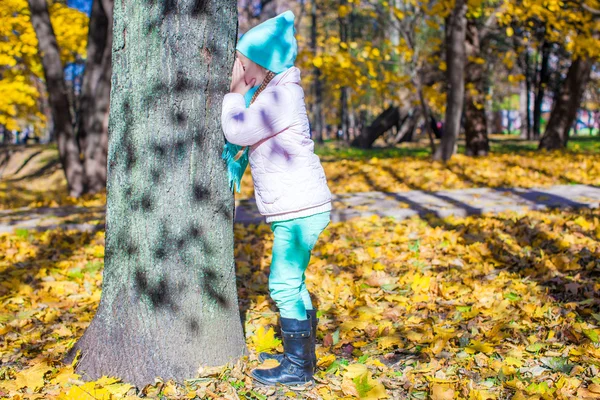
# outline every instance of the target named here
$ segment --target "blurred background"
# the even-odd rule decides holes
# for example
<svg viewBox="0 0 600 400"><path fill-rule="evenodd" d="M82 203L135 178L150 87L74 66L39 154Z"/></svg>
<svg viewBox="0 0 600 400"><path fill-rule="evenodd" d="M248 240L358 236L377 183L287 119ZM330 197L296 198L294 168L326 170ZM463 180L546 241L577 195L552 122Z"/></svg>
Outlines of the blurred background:
<svg viewBox="0 0 600 400"><path fill-rule="evenodd" d="M600 127L600 49L599 28L600 6L597 0L531 0L519 2L476 0L469 1L365 0L310 1L306 0L239 0L239 35L255 25L288 9L294 10L300 49L297 64L301 69L314 140L320 155L341 158L378 155L364 152L385 149L384 154L424 156L446 161L458 153L473 156L540 149L594 150ZM52 29L35 32L27 0L3 0L0 6L0 146L4 148L0 161L0 173L7 174L9 161L18 152L21 162L34 154L51 151L62 133L68 138L54 162L42 164L41 175L48 175L61 167L70 156L66 152L75 152L87 167L89 184L68 183L71 198L103 191L106 163L96 152L106 152L112 15L112 0L80 0L47 2ZM42 46L51 46L54 38L60 55L60 64L41 58L38 42L42 34ZM50 145L32 152L19 152L18 147L38 144ZM52 117L53 103L61 117L58 126ZM58 175L53 185L65 185Z"/></svg>

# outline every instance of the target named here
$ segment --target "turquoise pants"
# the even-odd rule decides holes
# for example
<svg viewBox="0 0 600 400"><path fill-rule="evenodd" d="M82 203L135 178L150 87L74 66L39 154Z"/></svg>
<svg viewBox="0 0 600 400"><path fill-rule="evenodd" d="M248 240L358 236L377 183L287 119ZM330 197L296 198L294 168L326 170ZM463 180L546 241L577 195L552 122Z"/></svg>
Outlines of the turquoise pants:
<svg viewBox="0 0 600 400"><path fill-rule="evenodd" d="M274 238L272 254L272 260L269 279L269 288L271 296L279 309L281 317L302 320L307 320L306 310L312 310L313 308L310 296L305 284L305 272L310 260L311 252L317 241L319 236L330 222L330 211L305 217L284 221L273 222L271 228L274 233Z"/></svg>

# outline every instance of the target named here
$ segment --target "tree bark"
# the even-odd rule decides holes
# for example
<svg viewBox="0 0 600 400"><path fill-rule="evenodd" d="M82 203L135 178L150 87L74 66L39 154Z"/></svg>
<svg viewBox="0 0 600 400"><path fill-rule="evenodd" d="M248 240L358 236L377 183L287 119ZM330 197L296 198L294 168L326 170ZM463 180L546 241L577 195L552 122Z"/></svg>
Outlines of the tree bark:
<svg viewBox="0 0 600 400"><path fill-rule="evenodd" d="M56 39L50 20L46 0L28 0L31 15L31 19L38 41L38 48L41 55L54 129L54 135L58 144L59 155L67 182L69 194L75 198L84 193L83 166L80 157L80 151L73 127L67 88L64 78L63 66L61 61Z"/></svg>
<svg viewBox="0 0 600 400"><path fill-rule="evenodd" d="M3 134L2 145L7 145L11 144L12 138L12 132L4 127L2 124L0 127L0 131Z"/></svg>
<svg viewBox="0 0 600 400"><path fill-rule="evenodd" d="M93 0L89 29L87 55L80 102L79 117L77 123L77 136L84 155L84 165L86 192L95 193L105 188L106 184L108 133L107 118L109 110L111 69L112 26L113 0Z"/></svg>
<svg viewBox="0 0 600 400"><path fill-rule="evenodd" d="M520 139L527 139L528 132L527 115L527 97L528 95L526 82L522 81L519 85L520 92L519 97L519 103L520 119L521 123L520 128Z"/></svg>
<svg viewBox="0 0 600 400"><path fill-rule="evenodd" d="M541 51L542 53L542 57L536 96L534 102L533 125L533 139L539 139L541 131L541 119L543 102L545 95L545 90L549 82L550 77L549 68L549 63L551 46L548 41L544 41Z"/></svg>
<svg viewBox="0 0 600 400"><path fill-rule="evenodd" d="M526 58L527 73L526 78L526 91L527 96L526 100L527 114L526 112L527 118L527 140L533 140L532 123L531 100L532 86L532 77L530 69L530 57L528 52Z"/></svg>
<svg viewBox="0 0 600 400"><path fill-rule="evenodd" d="M323 123L322 100L322 93L321 72L319 68L315 67L313 69L313 81L314 101L312 105L313 123L313 128L316 134L315 140L319 143L323 143ZM311 9L311 46L313 54L316 58L318 45L317 41L318 15L318 7L317 0L312 0Z"/></svg>
<svg viewBox="0 0 600 400"><path fill-rule="evenodd" d="M531 140L531 134L532 130L531 123L531 102L530 98L531 88L531 73L530 62L529 47L527 47L524 54L521 67L525 78L523 82L521 82L520 105L521 111L521 138L524 139Z"/></svg>
<svg viewBox="0 0 600 400"><path fill-rule="evenodd" d="M344 86L340 89L340 128L342 132L342 136L345 141L349 143L349 126L348 97L349 99L348 87ZM340 15L339 19L339 23L340 39L342 43L346 42L348 38L347 36L348 29L348 25L347 16L341 17ZM340 0L340 6L348 4L347 0Z"/></svg>
<svg viewBox="0 0 600 400"><path fill-rule="evenodd" d="M105 266L101 301L94 319L68 356L69 361L80 350L82 355L76 371L87 379L96 379L103 375L116 376L139 387L152 383L157 376L178 381L195 377L200 365L222 365L245 354L245 344L238 306L233 254L233 195L229 189L226 167L220 157L224 143L220 122L221 100L228 90L237 33L237 16L235 0L185 1L159 3L142 0L116 0L114 7L114 29L112 87L110 103Z"/></svg>
<svg viewBox="0 0 600 400"><path fill-rule="evenodd" d="M366 149L371 148L374 142L387 131L391 129L395 126L399 127L401 119L401 112L400 108L391 106L379 115L370 126L364 128L361 133L351 142L351 146Z"/></svg>
<svg viewBox="0 0 600 400"><path fill-rule="evenodd" d="M592 60L588 58L585 59L579 58L574 60L569 68L566 78L555 100L548 124L545 132L539 144L539 149L551 150L556 149L566 148L569 136L569 132L575 120L588 81L589 81L593 64Z"/></svg>
<svg viewBox="0 0 600 400"><path fill-rule="evenodd" d="M397 128L397 133L394 139L394 144L405 142L412 142L414 137L414 133L417 127L417 123L421 118L421 113L418 109L414 109L400 122Z"/></svg>
<svg viewBox="0 0 600 400"><path fill-rule="evenodd" d="M423 92L423 88L419 74L412 80L415 85L419 99L419 103L424 122L424 128L428 136L432 155L435 160L437 151L434 139L434 133L431 125L429 121L431 117L431 113Z"/></svg>
<svg viewBox="0 0 600 400"><path fill-rule="evenodd" d="M464 102L465 92L465 75L466 53L465 47L466 31L466 15L467 5L465 0L457 0L451 15L447 18L446 29L446 38L447 42L446 55L448 89L447 96L444 134L439 145L433 159L447 161L456 151L456 142L459 133Z"/></svg>
<svg viewBox="0 0 600 400"><path fill-rule="evenodd" d="M470 156L486 156L489 152L488 130L485 103L486 105L485 92L485 65L474 61L469 61L466 66L466 78L469 86L466 91L465 96L465 124L466 146L466 154ZM481 43L478 28L474 21L469 20L467 24L466 45L466 53L468 58L473 60L482 58Z"/></svg>

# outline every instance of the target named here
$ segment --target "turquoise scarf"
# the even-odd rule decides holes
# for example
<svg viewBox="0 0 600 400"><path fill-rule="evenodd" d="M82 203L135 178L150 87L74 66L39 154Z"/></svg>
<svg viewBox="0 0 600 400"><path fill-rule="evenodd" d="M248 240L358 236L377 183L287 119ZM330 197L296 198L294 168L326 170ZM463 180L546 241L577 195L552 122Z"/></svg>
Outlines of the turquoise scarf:
<svg viewBox="0 0 600 400"><path fill-rule="evenodd" d="M249 147L245 148L242 156L236 161L234 158L243 147L225 141L224 151L223 149L222 158L227 162L228 176L230 190L235 191L235 187L237 184L237 192L240 193L241 181L249 161L248 157ZM249 107L251 99L259 86L255 86L248 91L245 96L246 107Z"/></svg>

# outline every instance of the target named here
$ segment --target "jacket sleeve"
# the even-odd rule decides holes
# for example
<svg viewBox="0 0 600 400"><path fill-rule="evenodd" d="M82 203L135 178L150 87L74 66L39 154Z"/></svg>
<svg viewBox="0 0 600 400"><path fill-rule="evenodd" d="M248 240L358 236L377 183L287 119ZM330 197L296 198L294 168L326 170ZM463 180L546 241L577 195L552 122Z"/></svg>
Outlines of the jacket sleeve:
<svg viewBox="0 0 600 400"><path fill-rule="evenodd" d="M264 90L250 107L246 108L244 98L241 94L233 93L226 94L223 101L221 120L224 133L228 142L242 146L250 146L277 134L291 126L293 119L293 108L294 100L289 89L281 85Z"/></svg>

